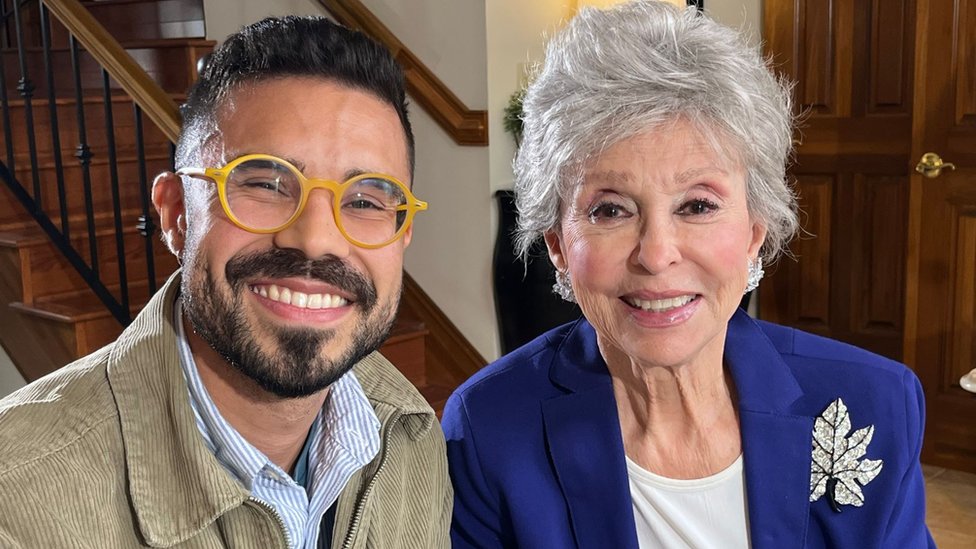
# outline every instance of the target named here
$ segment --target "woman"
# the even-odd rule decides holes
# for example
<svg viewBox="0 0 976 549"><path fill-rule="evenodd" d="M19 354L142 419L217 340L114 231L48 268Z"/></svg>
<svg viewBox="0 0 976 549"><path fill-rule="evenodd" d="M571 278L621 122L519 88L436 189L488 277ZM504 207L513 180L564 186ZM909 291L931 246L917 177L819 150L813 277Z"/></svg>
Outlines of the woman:
<svg viewBox="0 0 976 549"><path fill-rule="evenodd" d="M785 165L791 150L792 117L788 90L772 76L758 53L733 32L695 13L656 2L636 2L605 11L584 10L549 44L544 67L526 94L523 138L516 165L521 251L542 236L557 271L557 292L579 303L585 318L552 331L481 371L456 391L443 413L455 494L454 547L634 548L641 547L932 547L924 521L923 479L918 460L922 439L923 403L918 379L902 365L848 345L749 318L736 304L762 277L762 267L780 254L797 228L795 199L785 182Z"/></svg>

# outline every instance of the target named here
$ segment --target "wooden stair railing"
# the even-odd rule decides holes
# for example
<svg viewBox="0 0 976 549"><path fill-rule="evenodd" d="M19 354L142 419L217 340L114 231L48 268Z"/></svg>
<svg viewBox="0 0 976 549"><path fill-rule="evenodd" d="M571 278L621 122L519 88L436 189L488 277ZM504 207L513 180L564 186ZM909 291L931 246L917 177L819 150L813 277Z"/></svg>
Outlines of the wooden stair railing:
<svg viewBox="0 0 976 549"><path fill-rule="evenodd" d="M132 58L124 49L78 0L42 0L48 9L76 38L84 47L107 71L134 100L155 125L159 127L170 140L174 142L178 139L181 123L177 105L170 97Z"/></svg>
<svg viewBox="0 0 976 549"><path fill-rule="evenodd" d="M362 31L387 47L404 69L408 92L459 145L476 146L488 146L487 112L483 110L471 110L440 80L366 7L358 0L319 0L320 4L340 23L348 27Z"/></svg>

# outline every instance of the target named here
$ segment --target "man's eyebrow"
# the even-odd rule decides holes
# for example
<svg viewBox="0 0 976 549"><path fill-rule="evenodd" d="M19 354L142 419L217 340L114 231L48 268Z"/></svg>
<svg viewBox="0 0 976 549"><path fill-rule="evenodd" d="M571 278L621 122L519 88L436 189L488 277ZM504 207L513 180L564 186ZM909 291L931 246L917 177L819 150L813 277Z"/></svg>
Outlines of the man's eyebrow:
<svg viewBox="0 0 976 549"><path fill-rule="evenodd" d="M346 181L360 175L367 173L376 173L375 171L367 170L359 168L353 168L345 172L344 176L344 180Z"/></svg>
<svg viewBox="0 0 976 549"><path fill-rule="evenodd" d="M282 155L272 154L266 152L246 151L236 151L232 154L225 156L225 161L228 157L231 160L245 156L255 154L263 154L272 156L279 158L288 162L297 168L300 172L304 173L306 165L301 161L297 159Z"/></svg>
<svg viewBox="0 0 976 549"><path fill-rule="evenodd" d="M370 170L362 168L352 168L344 172L343 181L347 181L357 176L368 173L383 173L376 170ZM306 167L303 162L297 159L282 155L271 154L271 155L286 161L296 167L301 173L307 177L311 177L304 172ZM245 151L232 155L228 155L232 159L233 159L252 154L270 154L268 153L260 153Z"/></svg>

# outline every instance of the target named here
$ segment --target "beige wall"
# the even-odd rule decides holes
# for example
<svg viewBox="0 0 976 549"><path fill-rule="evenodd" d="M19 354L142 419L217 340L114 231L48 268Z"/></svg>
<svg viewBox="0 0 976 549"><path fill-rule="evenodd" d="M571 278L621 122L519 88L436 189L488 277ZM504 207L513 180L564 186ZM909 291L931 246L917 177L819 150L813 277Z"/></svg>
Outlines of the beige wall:
<svg viewBox="0 0 976 549"><path fill-rule="evenodd" d="M246 24L252 23L269 16L292 15L307 15L320 14L322 10L320 4L313 0L204 0L204 11L206 24L207 38L213 40L221 41L227 36Z"/></svg>
<svg viewBox="0 0 976 549"><path fill-rule="evenodd" d="M751 41L758 46L761 38L762 27L763 0L705 0L705 12L716 20L734 28L741 29L749 34Z"/></svg>
<svg viewBox="0 0 976 549"><path fill-rule="evenodd" d="M9 358L4 351L0 348L0 398L7 395L17 389L24 386L24 379L12 364Z"/></svg>

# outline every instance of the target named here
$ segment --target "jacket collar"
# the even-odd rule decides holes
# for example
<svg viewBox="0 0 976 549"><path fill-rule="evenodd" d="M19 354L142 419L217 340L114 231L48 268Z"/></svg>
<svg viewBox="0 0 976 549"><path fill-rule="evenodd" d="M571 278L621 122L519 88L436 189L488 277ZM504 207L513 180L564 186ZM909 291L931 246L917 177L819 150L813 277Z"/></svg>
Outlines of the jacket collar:
<svg viewBox="0 0 976 549"><path fill-rule="evenodd" d="M809 489L811 461L813 417L793 413L791 406L803 396L803 391L780 353L758 323L741 310L737 310L730 321L726 340L725 359L736 386L744 460L749 525L753 548L786 548L803 547L809 520Z"/></svg>
<svg viewBox="0 0 976 549"><path fill-rule="evenodd" d="M186 540L212 523L226 511L242 504L249 495L223 468L206 447L196 425L179 361L176 334L173 324L173 306L180 287L179 273L172 276L119 338L111 351L107 367L109 381L118 407L131 500L142 535L151 547L168 547Z"/></svg>
<svg viewBox="0 0 976 549"><path fill-rule="evenodd" d="M179 361L173 307L180 288L179 270L167 282L117 340L110 353L107 368L109 381L119 412L130 496L140 531L151 547L169 547L189 539L210 525L226 512L244 503L250 495L221 465L207 448L197 428ZM383 425L394 415L406 415L408 432L414 437L422 436L432 425L435 416L427 404L394 367L377 353L372 353L355 366L356 374Z"/></svg>
<svg viewBox="0 0 976 549"><path fill-rule="evenodd" d="M578 320L559 344L550 367L550 380L566 393L543 402L545 434L560 487L566 498L579 547L606 546L637 548L636 535L618 415L609 372L597 346L595 330L584 319ZM750 531L754 547L801 547L807 529L812 417L792 414L791 405L803 395L800 387L780 353L758 324L740 310L730 319L724 357L735 382L740 414Z"/></svg>
<svg viewBox="0 0 976 549"><path fill-rule="evenodd" d="M411 439L416 440L426 435L436 420L436 416L428 403L411 383L405 379L402 373L378 352L373 352L354 366L356 376L374 408L381 423L385 425L395 415L401 417Z"/></svg>
<svg viewBox="0 0 976 549"><path fill-rule="evenodd" d="M554 354L550 368L550 380L567 393L542 402L545 436L557 479L568 505L574 535L579 547L614 547L634 549L638 547L619 421L609 372L597 346L595 332L589 323L581 319L574 324Z"/></svg>

